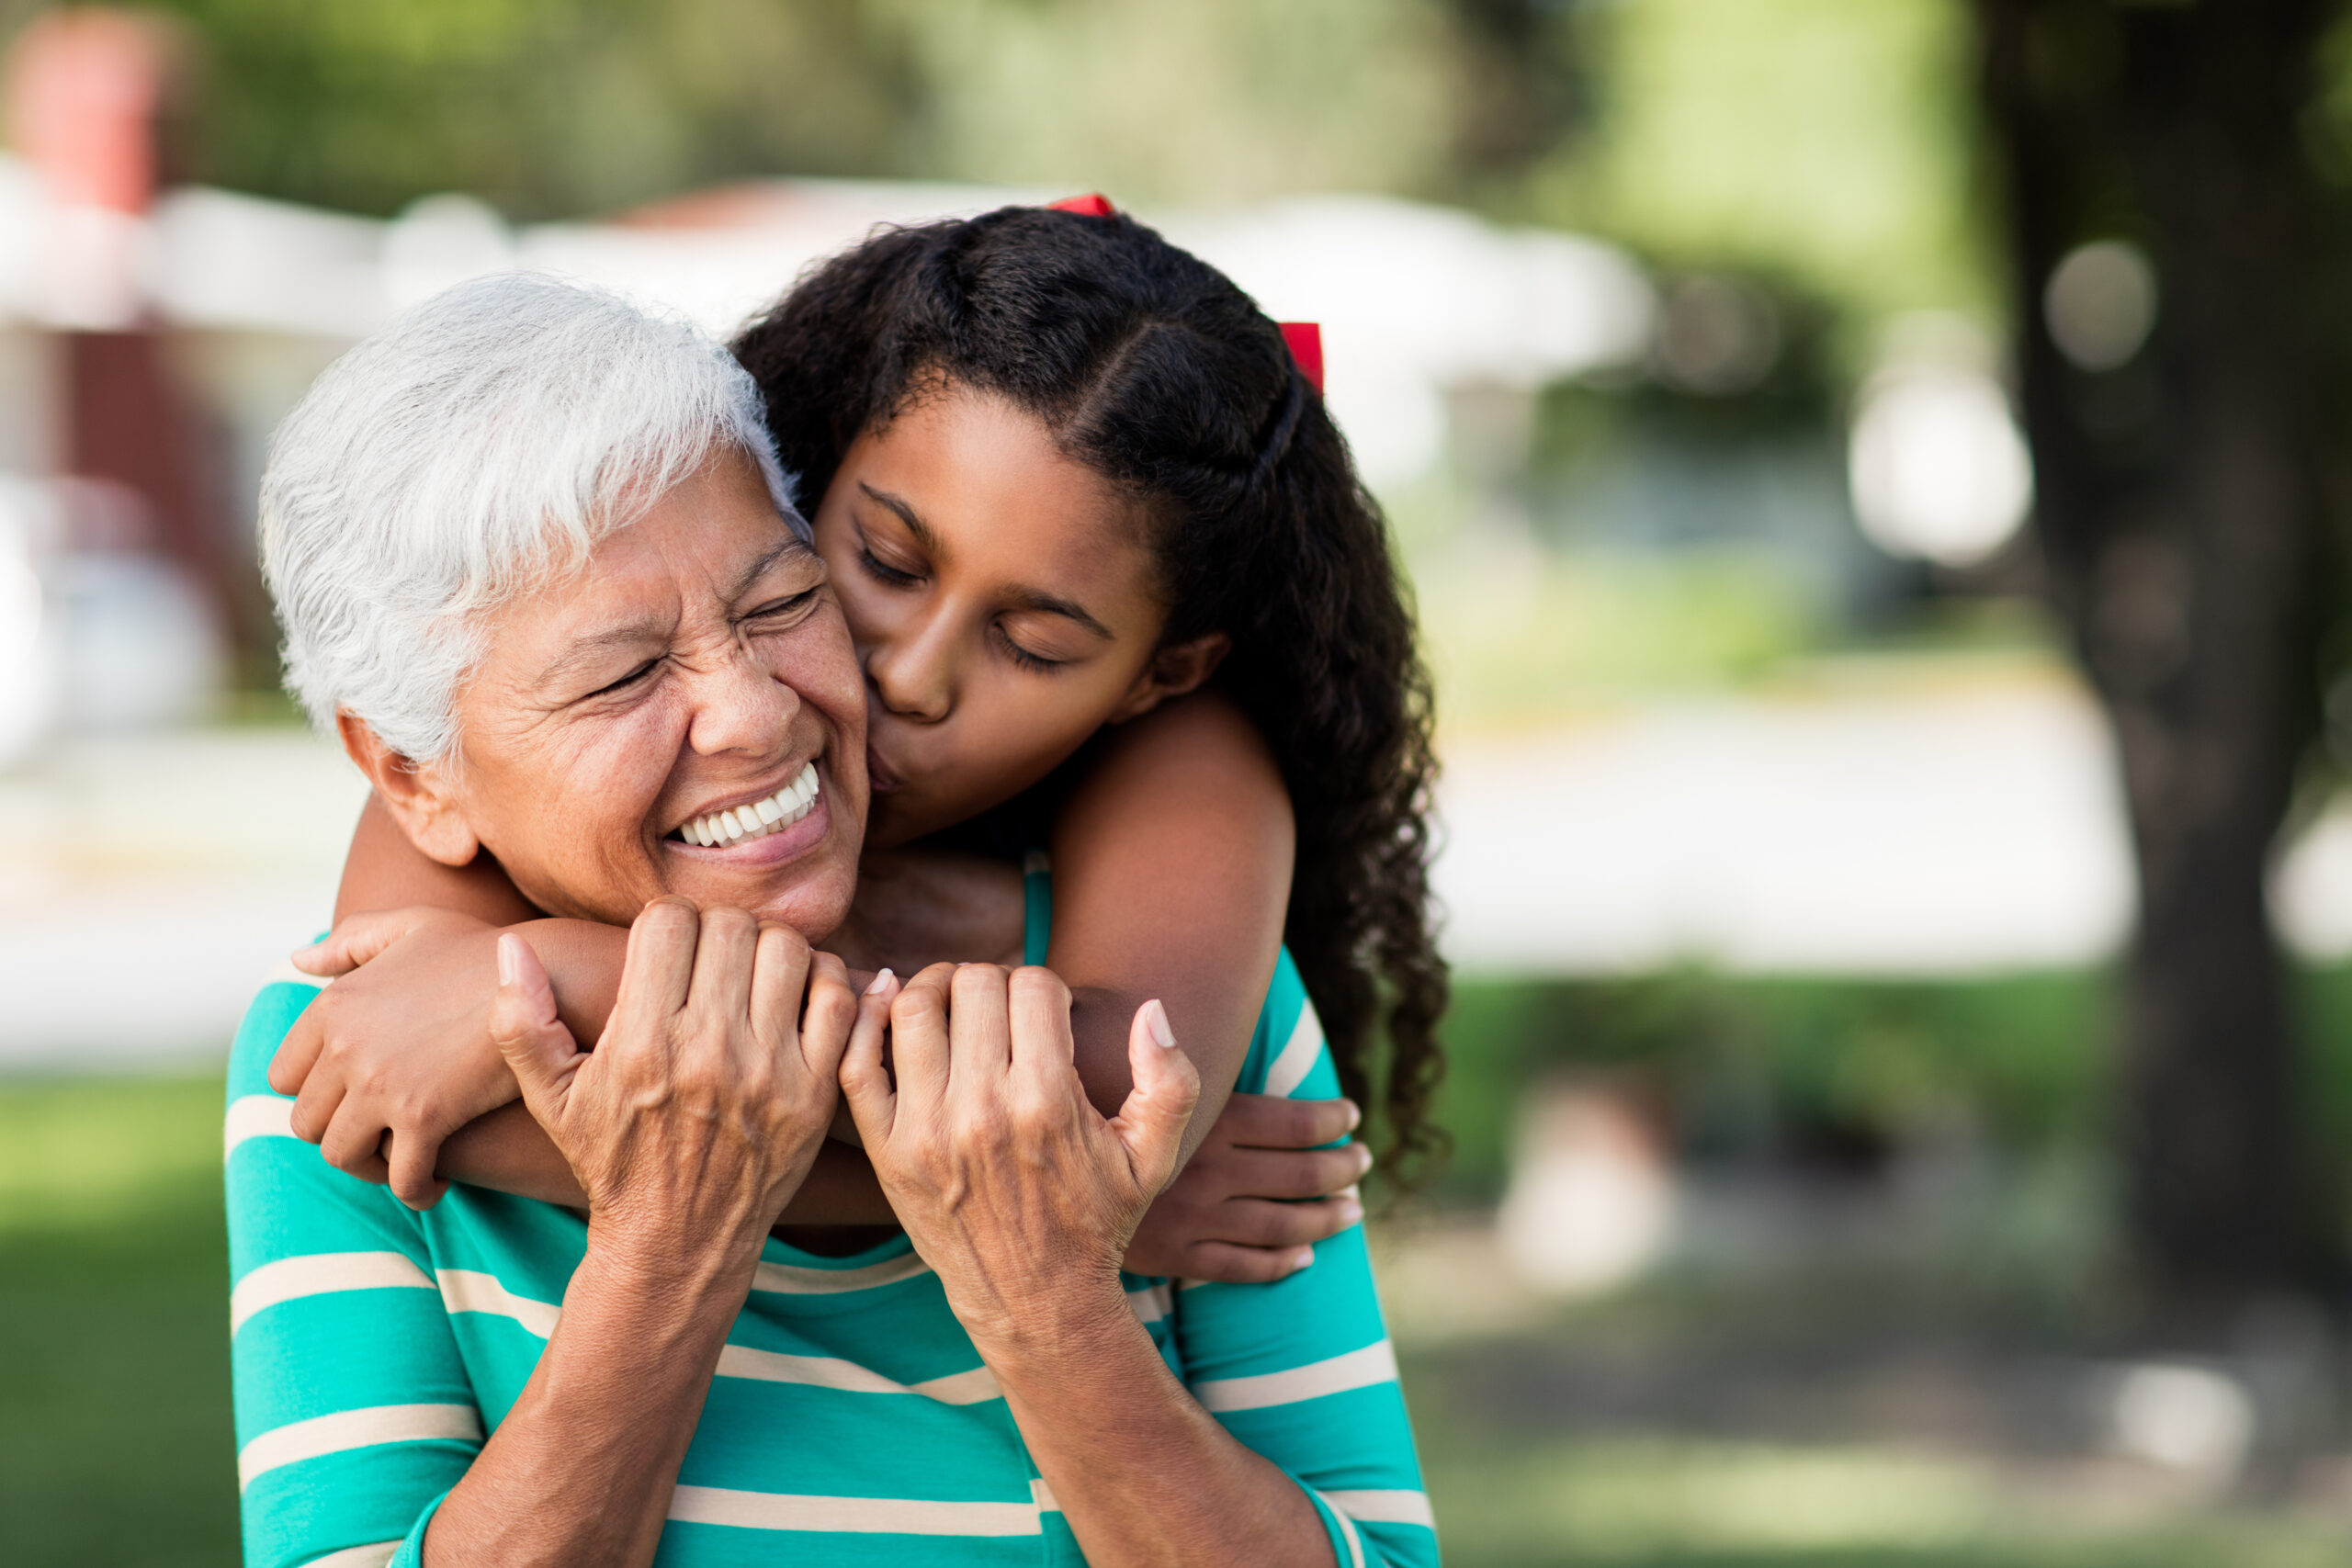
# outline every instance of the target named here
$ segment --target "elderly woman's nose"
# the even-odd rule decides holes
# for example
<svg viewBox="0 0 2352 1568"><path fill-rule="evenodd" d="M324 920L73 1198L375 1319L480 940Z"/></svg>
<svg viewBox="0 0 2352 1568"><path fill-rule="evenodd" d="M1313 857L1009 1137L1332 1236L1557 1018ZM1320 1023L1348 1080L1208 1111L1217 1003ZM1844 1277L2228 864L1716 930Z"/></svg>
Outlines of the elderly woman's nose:
<svg viewBox="0 0 2352 1568"><path fill-rule="evenodd" d="M689 693L693 706L688 740L695 750L707 755L734 750L766 753L785 745L790 726L802 703L798 694L749 650L741 650L690 679Z"/></svg>

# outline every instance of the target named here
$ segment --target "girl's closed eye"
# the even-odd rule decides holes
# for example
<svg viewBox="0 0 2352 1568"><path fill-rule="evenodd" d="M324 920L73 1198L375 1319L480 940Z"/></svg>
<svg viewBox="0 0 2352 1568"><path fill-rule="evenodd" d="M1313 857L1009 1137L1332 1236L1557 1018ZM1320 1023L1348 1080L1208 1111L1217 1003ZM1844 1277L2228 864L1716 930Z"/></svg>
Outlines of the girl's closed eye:
<svg viewBox="0 0 2352 1568"><path fill-rule="evenodd" d="M1023 648L1002 626L995 627L996 637L1002 649L1017 668L1033 672L1051 673L1065 669L1072 660L1041 655Z"/></svg>
<svg viewBox="0 0 2352 1568"><path fill-rule="evenodd" d="M861 543L857 558L865 570L880 582L892 587L910 587L922 580L918 573L893 566L880 559L868 545Z"/></svg>

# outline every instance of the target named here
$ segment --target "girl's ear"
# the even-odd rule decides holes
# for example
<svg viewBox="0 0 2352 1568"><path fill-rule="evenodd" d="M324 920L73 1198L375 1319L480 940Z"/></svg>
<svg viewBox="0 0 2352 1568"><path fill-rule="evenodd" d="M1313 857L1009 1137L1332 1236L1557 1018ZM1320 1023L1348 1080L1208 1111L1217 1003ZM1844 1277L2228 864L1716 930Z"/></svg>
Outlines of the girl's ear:
<svg viewBox="0 0 2352 1568"><path fill-rule="evenodd" d="M440 764L420 765L387 746L365 722L346 711L338 710L336 723L345 750L368 781L381 802L417 850L437 863L457 868L472 863L481 845L458 806L446 768Z"/></svg>
<svg viewBox="0 0 2352 1568"><path fill-rule="evenodd" d="M1230 649L1230 638L1226 633L1216 632L1160 649L1141 672L1107 719L1107 723L1120 723L1148 714L1163 702L1190 693L1204 684L1214 673Z"/></svg>

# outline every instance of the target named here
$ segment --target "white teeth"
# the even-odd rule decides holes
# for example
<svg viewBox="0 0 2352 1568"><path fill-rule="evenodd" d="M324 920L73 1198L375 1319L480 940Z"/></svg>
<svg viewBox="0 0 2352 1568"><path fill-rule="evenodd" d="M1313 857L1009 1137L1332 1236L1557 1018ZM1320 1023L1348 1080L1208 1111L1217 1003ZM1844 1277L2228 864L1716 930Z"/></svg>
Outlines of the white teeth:
<svg viewBox="0 0 2352 1568"><path fill-rule="evenodd" d="M764 835L797 822L810 811L821 787L813 760L788 784L767 799L701 816L675 829L678 837L687 842L707 847L724 846Z"/></svg>

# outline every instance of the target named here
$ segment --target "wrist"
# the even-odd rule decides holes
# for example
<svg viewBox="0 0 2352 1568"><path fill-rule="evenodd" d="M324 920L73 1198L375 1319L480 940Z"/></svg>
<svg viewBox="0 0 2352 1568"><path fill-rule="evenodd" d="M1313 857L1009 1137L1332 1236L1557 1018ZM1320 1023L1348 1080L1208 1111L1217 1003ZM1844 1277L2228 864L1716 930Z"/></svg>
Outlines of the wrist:
<svg viewBox="0 0 2352 1568"><path fill-rule="evenodd" d="M755 1267L769 1226L753 1214L732 1215L718 1224L694 1227L699 1234L660 1217L591 1203L583 1269L593 1260L600 1273L686 1299L706 1292L729 1290L738 1278L747 1280Z"/></svg>
<svg viewBox="0 0 2352 1568"><path fill-rule="evenodd" d="M978 1349L991 1363L1045 1364L1069 1356L1083 1358L1108 1341L1139 1328L1115 1268L1090 1269L1016 1300L994 1300L988 1306L957 1313Z"/></svg>

